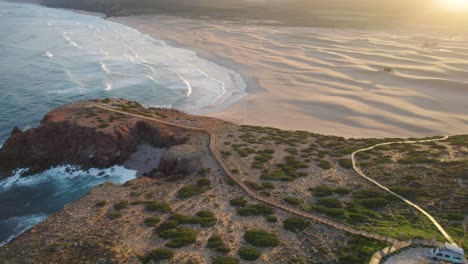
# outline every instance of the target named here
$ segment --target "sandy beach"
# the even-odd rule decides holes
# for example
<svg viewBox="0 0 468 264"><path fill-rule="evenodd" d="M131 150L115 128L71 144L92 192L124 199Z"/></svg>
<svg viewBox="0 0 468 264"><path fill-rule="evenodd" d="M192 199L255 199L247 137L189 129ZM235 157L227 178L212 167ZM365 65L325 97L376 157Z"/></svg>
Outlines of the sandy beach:
<svg viewBox="0 0 468 264"><path fill-rule="evenodd" d="M235 123L276 127L291 130L307 130L312 132L350 137L411 137L441 134L460 134L468 132L468 35L438 35L434 33L417 33L409 31L388 31L298 27L287 27L255 21L242 22L179 18L170 16L155 15L111 18L113 21L125 24L170 44L194 50L201 56L240 73L247 83L248 96L223 111L209 114Z"/></svg>

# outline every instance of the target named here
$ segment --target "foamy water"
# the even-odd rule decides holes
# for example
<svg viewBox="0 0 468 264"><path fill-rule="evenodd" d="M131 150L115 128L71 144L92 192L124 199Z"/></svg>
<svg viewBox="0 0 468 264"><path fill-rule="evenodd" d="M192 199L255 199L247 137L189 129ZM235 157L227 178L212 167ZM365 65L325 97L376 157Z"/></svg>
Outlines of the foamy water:
<svg viewBox="0 0 468 264"><path fill-rule="evenodd" d="M0 2L0 114L0 147L15 125L24 130L37 125L45 113L51 109L70 102L101 97L117 97L139 101L148 106L174 107L192 113L221 109L245 95L245 84L239 74L197 56L193 51L171 47L164 42L154 39L128 27L96 17L61 10L26 4ZM41 222L50 214L62 208L66 204L79 198L95 186L105 181L122 183L135 177L136 172L122 167L114 167L104 170L82 170L68 166L52 168L42 173L27 177L20 177L21 170L0 183L0 247L35 224Z"/></svg>
<svg viewBox="0 0 468 264"><path fill-rule="evenodd" d="M121 184L136 177L136 171L117 166L102 170L98 169L83 170L78 167L70 166L59 166L45 171L41 173L25 177L21 177L21 173L25 171L24 169L17 170L12 176L0 182L0 199L1 203L0 212L0 247L32 226L46 219L48 215L62 208L66 204L79 198L85 194L93 187L106 181L111 181L118 184Z"/></svg>
<svg viewBox="0 0 468 264"><path fill-rule="evenodd" d="M116 97L137 100L148 106L169 105L187 112L196 113L218 110L226 107L245 95L245 83L239 74L205 59L201 59L191 50L175 48L126 26L97 17L74 13L69 11L48 8L34 5L0 2L0 72L0 88L4 94L0 99L0 109L5 108L4 114L0 119L0 142L4 140L15 125L35 125L49 109L69 102L100 97Z"/></svg>

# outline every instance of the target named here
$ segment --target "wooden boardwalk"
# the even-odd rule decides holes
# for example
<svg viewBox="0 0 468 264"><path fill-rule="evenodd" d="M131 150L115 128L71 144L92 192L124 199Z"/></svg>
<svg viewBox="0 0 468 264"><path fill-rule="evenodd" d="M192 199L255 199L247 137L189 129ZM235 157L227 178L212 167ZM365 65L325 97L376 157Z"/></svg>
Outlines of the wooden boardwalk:
<svg viewBox="0 0 468 264"><path fill-rule="evenodd" d="M250 188L229 170L216 147L217 145L217 138L216 134L202 128L183 125L174 123L159 119L126 112L96 104L95 107L100 109L123 114L162 124L178 127L191 131L206 133L210 135L210 149L214 156L226 175L230 178L251 197L256 200L272 206L290 213L297 216L322 224L356 235L358 235L377 240L384 241L394 244L401 241L385 236L357 229L326 218L302 211L261 195Z"/></svg>

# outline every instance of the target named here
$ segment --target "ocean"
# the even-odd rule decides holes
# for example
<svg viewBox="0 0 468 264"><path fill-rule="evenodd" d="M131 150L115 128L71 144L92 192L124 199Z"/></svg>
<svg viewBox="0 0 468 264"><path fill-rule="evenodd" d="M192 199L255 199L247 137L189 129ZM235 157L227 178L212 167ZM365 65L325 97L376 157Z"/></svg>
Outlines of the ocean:
<svg viewBox="0 0 468 264"><path fill-rule="evenodd" d="M231 70L199 57L193 51L169 46L163 41L152 38L126 26L97 17L59 9L55 9L28 4L0 2L0 114L0 146L8 137L15 125L24 130L38 125L43 116L52 108L80 100L113 97L139 101L144 105L176 108L189 113L199 114L222 109L245 96L246 84L240 75ZM104 176L97 170L84 171L76 168L71 172L66 172L68 166L63 166L21 179L18 173L0 183L0 247L4 244L65 205L81 197L95 186L106 181L121 183L134 178L137 172L117 166L104 170Z"/></svg>

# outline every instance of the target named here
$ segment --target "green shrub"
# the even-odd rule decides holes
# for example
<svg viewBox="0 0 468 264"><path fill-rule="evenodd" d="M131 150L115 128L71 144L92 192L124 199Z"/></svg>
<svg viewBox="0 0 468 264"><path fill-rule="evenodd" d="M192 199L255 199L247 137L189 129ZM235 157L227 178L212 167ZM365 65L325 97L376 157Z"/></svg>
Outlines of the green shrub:
<svg viewBox="0 0 468 264"><path fill-rule="evenodd" d="M240 216L245 216L243 217L249 216L268 215L272 214L273 213L273 209L269 206L264 204L252 204L254 205L250 205L238 209L237 212Z"/></svg>
<svg viewBox="0 0 468 264"><path fill-rule="evenodd" d="M211 180L210 180L206 178L204 179L202 179L197 182L197 185L203 187L212 185L211 184Z"/></svg>
<svg viewBox="0 0 468 264"><path fill-rule="evenodd" d="M245 200L245 198L241 196L235 198L230 200L230 204L233 206L239 207L243 207L247 204L247 200Z"/></svg>
<svg viewBox="0 0 468 264"><path fill-rule="evenodd" d="M102 128L101 129L109 127L110 126L106 123L101 123L103 124L99 124L98 127L98 128Z"/></svg>
<svg viewBox="0 0 468 264"><path fill-rule="evenodd" d="M199 211L194 218L193 216L189 222L189 223L194 224L198 224L203 227L210 227L215 225L217 221L217 220L212 212L205 210L203 211Z"/></svg>
<svg viewBox="0 0 468 264"><path fill-rule="evenodd" d="M346 195L350 193L351 191L350 189L343 187L338 187L334 189L333 192L338 194L341 195Z"/></svg>
<svg viewBox="0 0 468 264"><path fill-rule="evenodd" d="M271 154L275 153L275 150L271 149L265 149L264 148L263 153L267 154Z"/></svg>
<svg viewBox="0 0 468 264"><path fill-rule="evenodd" d="M213 264L238 264L240 263L239 260L233 257L221 256L217 256L219 257L215 257L213 261Z"/></svg>
<svg viewBox="0 0 468 264"><path fill-rule="evenodd" d="M357 199L361 199L376 198L385 198L385 196L386 194L382 191L374 189L364 189L366 190L361 190L353 192L353 197Z"/></svg>
<svg viewBox="0 0 468 264"><path fill-rule="evenodd" d="M120 212L114 212L112 213L111 213L107 216L112 220L117 219L122 217L122 213Z"/></svg>
<svg viewBox="0 0 468 264"><path fill-rule="evenodd" d="M260 258L262 254L260 251L255 248L251 247L241 247L238 251L238 255L239 255L241 259L245 260L250 261L256 260Z"/></svg>
<svg viewBox="0 0 468 264"><path fill-rule="evenodd" d="M248 181L244 181L245 184L253 190L257 191L262 190L263 190L263 187L257 183L256 182Z"/></svg>
<svg viewBox="0 0 468 264"><path fill-rule="evenodd" d="M329 196L333 194L333 189L330 187L326 185L321 185L313 189L313 195L317 196L318 197L324 197Z"/></svg>
<svg viewBox="0 0 468 264"><path fill-rule="evenodd" d="M149 217L144 220L144 224L149 227L153 227L157 225L160 221L160 218L156 217Z"/></svg>
<svg viewBox="0 0 468 264"><path fill-rule="evenodd" d="M107 98L100 101L103 103L107 104L111 101L109 100L111 99Z"/></svg>
<svg viewBox="0 0 468 264"><path fill-rule="evenodd" d="M198 212L197 211L196 216L201 217L207 218L208 217L214 217L214 213L210 211L206 210L203 210Z"/></svg>
<svg viewBox="0 0 468 264"><path fill-rule="evenodd" d="M170 182L176 182L185 178L186 178L186 176L179 174L176 174L168 176L165 178L165 181Z"/></svg>
<svg viewBox="0 0 468 264"><path fill-rule="evenodd" d="M145 209L146 211L155 212L160 212L167 213L172 211L172 210L171 206L168 203L164 202L160 202L152 201L150 202L145 202Z"/></svg>
<svg viewBox="0 0 468 264"><path fill-rule="evenodd" d="M464 217L464 215L460 213L449 213L445 215L445 217L447 220L456 221L463 221Z"/></svg>
<svg viewBox="0 0 468 264"><path fill-rule="evenodd" d="M158 230L159 231L161 231L173 229L179 226L180 224L180 222L176 220L168 219L159 225Z"/></svg>
<svg viewBox="0 0 468 264"><path fill-rule="evenodd" d="M378 198L371 198L358 200L357 202L361 205L369 209L375 209L380 208L387 205L388 204L388 200L384 198L376 197Z"/></svg>
<svg viewBox="0 0 468 264"><path fill-rule="evenodd" d="M330 208L322 206L312 206L313 209L318 212L326 214L328 216L336 218L341 219L345 218L346 214L346 212L344 209L340 208Z"/></svg>
<svg viewBox="0 0 468 264"><path fill-rule="evenodd" d="M255 160L254 162L253 160L251 167L259 170L265 170L265 165L264 167L263 163L260 162Z"/></svg>
<svg viewBox="0 0 468 264"><path fill-rule="evenodd" d="M337 199L333 198L322 198L318 199L318 204L325 207L332 208L343 208L343 205L341 201Z"/></svg>
<svg viewBox="0 0 468 264"><path fill-rule="evenodd" d="M115 210L121 210L127 208L129 206L129 202L127 201L120 201L120 202L116 204L113 206Z"/></svg>
<svg viewBox="0 0 468 264"><path fill-rule="evenodd" d="M184 227L176 227L178 228L165 230L159 233L159 237L163 238L164 239L171 239L173 240L167 243L166 242L166 246L172 248L179 248L193 243L196 242L197 236L198 236L198 232L192 229Z"/></svg>
<svg viewBox="0 0 468 264"><path fill-rule="evenodd" d="M221 155L225 158L226 158L232 155L233 154L229 151L221 151Z"/></svg>
<svg viewBox="0 0 468 264"><path fill-rule="evenodd" d="M205 190L201 187L196 185L189 184L179 189L178 193L178 197L184 199L189 198L200 194Z"/></svg>
<svg viewBox="0 0 468 264"><path fill-rule="evenodd" d="M285 181L285 182L294 180L295 179L285 174L284 171L280 170L276 170L276 171L265 173L260 176L260 179L264 180L281 181Z"/></svg>
<svg viewBox="0 0 468 264"><path fill-rule="evenodd" d="M299 154L297 149L292 147L291 148L287 148L286 151L291 154L293 155L297 155Z"/></svg>
<svg viewBox="0 0 468 264"><path fill-rule="evenodd" d="M106 205L106 201L100 201L98 202L97 202L95 206L98 207L102 207Z"/></svg>
<svg viewBox="0 0 468 264"><path fill-rule="evenodd" d="M264 182L266 183L262 183L262 187L265 189L275 189L275 185L274 184L269 182Z"/></svg>
<svg viewBox="0 0 468 264"><path fill-rule="evenodd" d="M279 239L275 233L272 233L264 230L258 229L251 229L253 230L248 230L244 235L244 237L245 241L254 246L261 247L275 247L279 245L280 243Z"/></svg>
<svg viewBox="0 0 468 264"><path fill-rule="evenodd" d="M274 157L268 154L262 154L257 156L256 155L255 160L259 162L264 163L272 159Z"/></svg>
<svg viewBox="0 0 468 264"><path fill-rule="evenodd" d="M224 243L221 237L217 235L213 235L208 239L207 246L209 248L215 248L224 245Z"/></svg>
<svg viewBox="0 0 468 264"><path fill-rule="evenodd" d="M286 156L285 159L285 163L288 164L286 165L297 169L302 168L308 168L308 165L304 163L294 156Z"/></svg>
<svg viewBox="0 0 468 264"><path fill-rule="evenodd" d="M208 240L207 246L208 248L212 248L219 252L224 253L226 253L230 251L229 247L227 247L221 237L217 235L212 235Z"/></svg>
<svg viewBox="0 0 468 264"><path fill-rule="evenodd" d="M149 254L142 258L142 262L145 263L147 263L151 261L157 262L163 260L168 260L173 258L174 256L174 252L168 249L162 248L157 248L149 253Z"/></svg>
<svg viewBox="0 0 468 264"><path fill-rule="evenodd" d="M277 218L277 217L272 215L268 215L266 218L267 221L272 223L276 223L278 219Z"/></svg>
<svg viewBox="0 0 468 264"><path fill-rule="evenodd" d="M284 198L284 201L289 204L291 205L295 205L296 206L301 204L302 202L299 198L293 197L291 196L287 196L289 197Z"/></svg>
<svg viewBox="0 0 468 264"><path fill-rule="evenodd" d="M289 217L283 221L283 228L286 230L292 231L293 232L298 233L303 231L311 225L310 222L298 217Z"/></svg>
<svg viewBox="0 0 468 264"><path fill-rule="evenodd" d="M320 161L318 165L321 168L327 170L332 168L331 163L327 160L324 159L320 160Z"/></svg>
<svg viewBox="0 0 468 264"><path fill-rule="evenodd" d="M351 159L347 159L348 158L344 159L340 159L339 158L338 163L342 168L347 169L351 169L353 168Z"/></svg>

